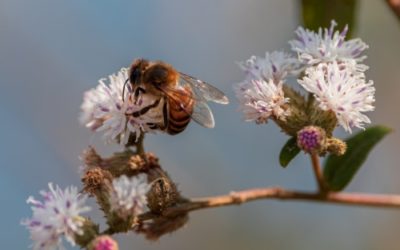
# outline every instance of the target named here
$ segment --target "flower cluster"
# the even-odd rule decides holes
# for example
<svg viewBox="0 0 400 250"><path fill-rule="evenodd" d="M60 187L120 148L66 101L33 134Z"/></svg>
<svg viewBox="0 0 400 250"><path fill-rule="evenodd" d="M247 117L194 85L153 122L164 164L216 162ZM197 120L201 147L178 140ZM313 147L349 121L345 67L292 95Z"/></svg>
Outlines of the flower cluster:
<svg viewBox="0 0 400 250"><path fill-rule="evenodd" d="M111 210L115 211L120 217L125 218L132 215L137 215L143 212L147 204L147 194L151 188L151 184L149 184L147 178L146 174L140 174L140 175L129 178L125 175L123 175L118 178L114 179L112 183L113 189L110 194L110 198Z"/></svg>
<svg viewBox="0 0 400 250"><path fill-rule="evenodd" d="M32 204L33 217L22 221L22 224L25 225L30 232L33 243L33 249L62 249L62 235L73 245L75 245L75 235L82 235L83 233L82 227L84 222L84 218L80 216L81 213L89 211L89 207L84 205L87 196L79 194L76 187L69 187L64 190L60 189L58 186L54 187L50 182L49 187L50 191L41 191L41 195L43 196L43 202L37 200L32 197L28 198L27 203Z"/></svg>
<svg viewBox="0 0 400 250"><path fill-rule="evenodd" d="M245 82L245 86L237 86L237 96L241 104L242 104L240 108L243 112L245 116L245 121L254 121L257 123L265 123L271 115L279 119L285 120L285 117L290 113L284 105L288 102L288 98L285 98L282 87L282 82L275 84L271 78L268 82L260 79L254 79Z"/></svg>
<svg viewBox="0 0 400 250"><path fill-rule="evenodd" d="M246 75L245 80L234 87L240 104L240 109L244 114L246 121L265 122L270 118L276 120L285 121L287 117L291 115L291 99L285 95L284 86L286 76L297 76L303 71L298 82L305 90L313 95L317 102L319 108L324 111L329 111L334 113L338 122L346 131L351 132L353 127L363 128L366 123L370 123L369 117L362 113L374 110L374 97L375 89L372 81L366 81L364 73L368 67L360 63L367 57L361 53L369 47L360 39L353 39L346 41L347 25L342 32L335 31L336 24L333 20L329 29L319 29L318 33L299 27L296 31L297 38L289 42L293 52L297 53L297 59L289 54L282 52L267 53L265 58L252 57L247 61L240 64Z"/></svg>
<svg viewBox="0 0 400 250"><path fill-rule="evenodd" d="M288 75L296 75L299 69L300 65L296 58L292 57L290 54L280 51L275 51L271 53L267 52L264 58L253 56L248 60L244 62L239 63L239 65L245 72L248 80L255 79L262 79L267 81L271 78L276 84L285 79L284 78Z"/></svg>
<svg viewBox="0 0 400 250"><path fill-rule="evenodd" d="M286 76L296 74L299 69L300 65L296 59L288 54L283 52L266 53L265 58L252 57L244 63L240 63L240 67L246 72L246 79L235 86L236 93L240 104L240 108L244 113L246 121L255 121L258 123L263 123L267 121L269 117L272 117L283 120L290 114L285 105L289 99L284 97L284 93L282 87Z"/></svg>
<svg viewBox="0 0 400 250"><path fill-rule="evenodd" d="M313 93L316 99L319 103L319 107L324 110L332 110L336 115L340 125L347 131L351 133L351 127L363 128L363 124L370 123L370 119L361 112L371 111L375 108L373 107L375 89L372 81L366 82L363 76L359 74L354 75L352 72L346 69L340 69L340 66L335 62L328 64L322 63L313 68L308 68L306 71L306 75L303 79L298 81L301 86L311 93Z"/></svg>
<svg viewBox="0 0 400 250"><path fill-rule="evenodd" d="M345 63L349 63L353 66L357 66L353 62L360 63L367 57L361 53L369 47L359 38L345 41L346 35L348 31L348 26L345 27L342 32L334 31L336 24L333 20L329 29L325 28L323 32L321 27L317 33L313 32L302 27L300 27L295 31L297 38L289 42L293 51L298 53L299 61L307 65L315 65L319 63L325 63L335 61ZM358 69L366 70L368 67L364 65L357 65Z"/></svg>
<svg viewBox="0 0 400 250"><path fill-rule="evenodd" d="M127 143L131 135L138 139L142 133L154 131L150 128L149 124L158 124L162 119L161 114L157 112L149 112L144 116L138 116L132 115L147 106L153 104L154 98L148 94L142 94L136 100L133 96L132 90L130 85L125 83L128 78L128 69L122 68L118 73L110 75L108 79L104 78L100 79L97 87L88 91L84 95L84 99L81 108L80 122L92 130L97 132L104 131L104 139L108 142L113 142L117 141L124 145Z"/></svg>

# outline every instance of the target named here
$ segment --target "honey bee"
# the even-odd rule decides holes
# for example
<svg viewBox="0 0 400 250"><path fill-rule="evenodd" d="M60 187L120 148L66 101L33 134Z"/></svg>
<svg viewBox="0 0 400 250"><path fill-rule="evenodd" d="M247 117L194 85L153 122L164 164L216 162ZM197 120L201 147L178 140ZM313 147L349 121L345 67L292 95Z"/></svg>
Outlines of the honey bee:
<svg viewBox="0 0 400 250"><path fill-rule="evenodd" d="M128 89L132 93L133 99L137 100L141 94L149 94L155 97L154 103L145 107L133 114L135 116L141 116L152 110L159 108L162 113L163 121L158 124L148 124L151 129L158 129L173 135L180 133L186 128L191 119L203 126L212 129L215 125L214 117L207 103L209 101L222 104L230 103L224 93L215 87L203 81L197 79L189 75L179 72L170 65L161 61L150 61L143 59L135 59L131 66L128 73L129 77L125 83L123 91L125 91L125 86L128 85Z"/></svg>

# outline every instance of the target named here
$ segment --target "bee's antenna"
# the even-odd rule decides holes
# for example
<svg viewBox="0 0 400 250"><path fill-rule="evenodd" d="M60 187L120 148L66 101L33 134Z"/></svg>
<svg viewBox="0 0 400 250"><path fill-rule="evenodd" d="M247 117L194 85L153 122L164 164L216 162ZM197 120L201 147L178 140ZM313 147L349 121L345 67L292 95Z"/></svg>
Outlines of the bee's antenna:
<svg viewBox="0 0 400 250"><path fill-rule="evenodd" d="M125 82L123 86L122 97L122 101L124 101L125 91L126 86L129 81L129 77Z"/></svg>

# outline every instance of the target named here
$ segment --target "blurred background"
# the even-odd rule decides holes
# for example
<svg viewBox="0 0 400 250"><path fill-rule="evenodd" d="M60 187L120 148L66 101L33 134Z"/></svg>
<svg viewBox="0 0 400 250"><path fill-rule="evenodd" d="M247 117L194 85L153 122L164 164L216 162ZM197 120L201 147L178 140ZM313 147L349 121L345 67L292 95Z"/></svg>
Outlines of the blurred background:
<svg viewBox="0 0 400 250"><path fill-rule="evenodd" d="M216 119L217 128L209 130L192 123L184 133L173 137L165 135L149 135L145 142L147 150L157 153L163 166L178 184L184 195L191 197L215 195L253 187L278 185L312 191L316 187L307 157L303 154L296 158L287 169L280 168L277 155L287 139L273 123L263 126L242 122L231 85L243 79L243 75L235 62L247 59L252 55L264 56L265 51L289 49L287 41L295 36L293 32L302 22L301 2L292 0L256 1L227 0L213 1L156 0L152 1L62 1L40 0L32 1L0 0L0 139L0 197L1 209L0 240L2 249L26 249L30 244L28 232L19 224L21 219L32 215L25 201L29 195L38 196L38 191L47 188L47 182L54 182L64 187L71 184L80 185L80 153L89 145L94 145L104 156L121 149L116 146L104 146L101 140L79 124L78 119L83 92L97 85L97 80L127 66L137 57L166 60L181 71L186 72L212 83L228 94L231 100L230 106L212 106ZM122 249L308 249L400 249L400 210L378 209L296 202L282 202L267 200L236 206L193 212L186 227L155 242L148 242L143 237L132 234L118 236ZM400 152L400 115L400 23L384 1L361 1L356 5L354 37L361 37L370 47L366 64L371 66L366 78L374 80L377 89L376 111L369 114L374 124L385 124L395 129L374 151L347 190L380 193L400 193L400 170L397 157ZM94 220L102 220L100 213L94 213ZM339 129L338 136L348 136Z"/></svg>

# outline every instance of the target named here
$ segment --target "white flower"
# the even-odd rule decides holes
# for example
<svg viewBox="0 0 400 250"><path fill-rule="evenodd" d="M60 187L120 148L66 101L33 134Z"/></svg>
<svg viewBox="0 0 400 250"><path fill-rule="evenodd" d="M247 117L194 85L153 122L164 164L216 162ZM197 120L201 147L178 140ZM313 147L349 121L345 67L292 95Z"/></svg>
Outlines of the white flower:
<svg viewBox="0 0 400 250"><path fill-rule="evenodd" d="M347 25L340 34L339 31L334 31L335 26L337 25L335 21L332 21L329 29L325 28L324 31L320 27L318 33L299 27L296 31L297 39L289 41L293 51L297 52L301 62L308 65L314 65L323 62L331 62L335 61L339 62L354 61L358 63L363 61L366 57L360 54L369 47L360 38L344 41L349 27ZM359 65L353 70L358 70L365 71L368 67L364 65Z"/></svg>
<svg viewBox="0 0 400 250"><path fill-rule="evenodd" d="M284 97L284 93L282 87L285 76L298 74L301 66L298 60L292 57L287 53L279 51L275 51L271 53L267 52L265 58L262 58L253 56L248 60L239 64L246 74L245 80L234 87L238 99L240 103L240 109L244 114L245 121L254 121L259 124L267 122L268 118L273 117L284 121L290 113L284 105L290 100Z"/></svg>
<svg viewBox="0 0 400 250"><path fill-rule="evenodd" d="M256 121L256 123L265 123L268 118L272 116L279 119L284 120L287 115L289 115L289 111L283 106L290 100L284 97L284 93L282 87L282 82L275 84L272 79L266 81L259 79L261 80L251 80L246 82L246 84L238 84L235 88L236 94L240 104L240 109L244 114L245 121Z"/></svg>
<svg viewBox="0 0 400 250"><path fill-rule="evenodd" d="M267 52L264 58L253 56L245 62L240 62L239 65L241 69L245 71L247 80L252 79L268 81L272 78L275 83L278 83L284 79L288 75L296 75L300 68L300 64L298 60L287 53L280 51L275 51L271 53Z"/></svg>
<svg viewBox="0 0 400 250"><path fill-rule="evenodd" d="M148 94L143 94L139 96L138 100L133 100L129 84L126 86L126 90L123 98L122 96L125 82L128 78L128 70L123 68L116 74L110 75L108 79L108 84L106 83L107 79L104 78L99 80L99 85L95 88L88 91L84 94L84 100L81 107L82 111L80 118L81 123L85 124L89 128L97 132L104 131L104 139L108 142L119 141L122 145L126 144L131 134L135 135L136 139L144 132L152 132L148 124L159 124L162 120L162 113L152 110L144 115L134 115L145 107L154 104L158 99ZM164 101L161 99L156 107L162 107Z"/></svg>
<svg viewBox="0 0 400 250"><path fill-rule="evenodd" d="M370 119L365 115L361 113L374 110L373 102L375 101L374 97L375 89L372 81L366 82L363 74L356 74L347 68L340 68L338 64L335 62L326 64L322 63L315 67L309 67L306 71L306 75L303 79L298 81L306 90L314 94L315 98L319 103L320 108L324 110L332 110L336 115L339 123L346 131L351 132L351 127L363 128L364 123L370 123Z"/></svg>
<svg viewBox="0 0 400 250"><path fill-rule="evenodd" d="M151 188L151 184L148 183L146 174L140 174L140 175L129 178L127 176L123 175L118 178L113 180L113 189L110 194L111 209L119 214L123 218L130 216L138 215L143 212L145 207L147 204L147 199L146 195Z"/></svg>
<svg viewBox="0 0 400 250"><path fill-rule="evenodd" d="M25 225L30 232L33 243L33 249L63 249L61 242L62 241L61 237L64 236L73 245L75 245L74 236L76 234L82 235L83 233L82 228L84 219L80 215L81 213L89 211L89 207L84 205L87 196L79 194L77 188L71 186L62 191L57 185L54 189L53 184L49 183L50 192L42 191L40 192L43 197L43 202L36 200L32 197L28 198L27 203L32 205L33 217L25 220L21 223Z"/></svg>

